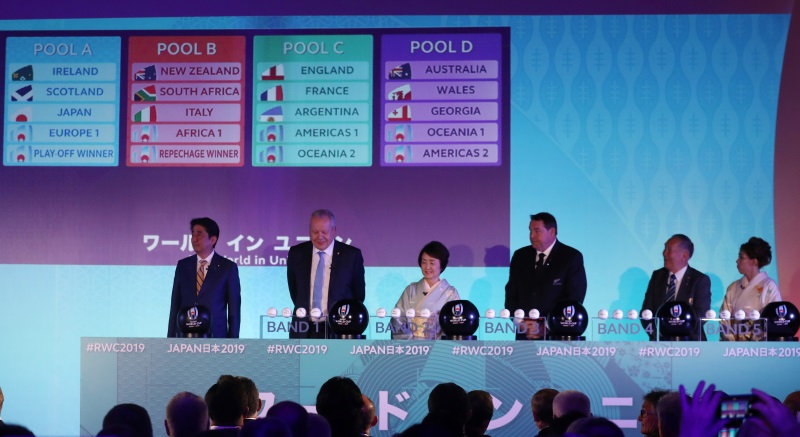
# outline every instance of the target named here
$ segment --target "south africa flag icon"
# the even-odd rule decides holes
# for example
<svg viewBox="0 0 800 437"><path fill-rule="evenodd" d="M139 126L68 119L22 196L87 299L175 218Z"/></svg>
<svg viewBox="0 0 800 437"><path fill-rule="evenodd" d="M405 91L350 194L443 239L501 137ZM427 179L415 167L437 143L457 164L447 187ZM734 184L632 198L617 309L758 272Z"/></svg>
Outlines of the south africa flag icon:
<svg viewBox="0 0 800 437"><path fill-rule="evenodd" d="M156 90L155 85L149 85L137 91L134 95L134 101L156 101Z"/></svg>

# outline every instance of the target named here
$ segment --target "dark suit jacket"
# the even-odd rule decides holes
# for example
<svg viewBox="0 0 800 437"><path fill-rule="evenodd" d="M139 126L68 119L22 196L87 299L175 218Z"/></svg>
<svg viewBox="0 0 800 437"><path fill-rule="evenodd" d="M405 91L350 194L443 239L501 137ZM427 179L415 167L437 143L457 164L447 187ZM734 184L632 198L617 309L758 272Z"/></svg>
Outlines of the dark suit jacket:
<svg viewBox="0 0 800 437"><path fill-rule="evenodd" d="M196 437L238 437L240 434L240 428L225 428L222 429L207 430L199 433Z"/></svg>
<svg viewBox="0 0 800 437"><path fill-rule="evenodd" d="M682 301L690 303L698 319L705 317L706 312L710 309L711 294L710 285L710 277L689 266L686 271L682 280L676 296L676 301ZM669 270L664 267L653 272L649 282L642 306L642 310L649 309L653 312L654 318L659 308L666 302L666 292L670 274ZM701 338L705 339L704 332ZM653 332L651 339L655 338ZM694 336L693 340L698 340Z"/></svg>
<svg viewBox="0 0 800 437"><path fill-rule="evenodd" d="M530 245L517 250L512 258L509 270L509 279L505 289L505 307L513 312L517 309L529 310L536 307L544 318L557 301L569 299L582 303L586 293L587 283L582 254L577 250L564 244L557 240L540 274L534 271L536 260L536 250Z"/></svg>
<svg viewBox="0 0 800 437"><path fill-rule="evenodd" d="M198 295L196 291L197 254L180 260L176 267L172 295L168 332L168 337L176 337L178 333L176 318L181 308L191 305L205 305L211 313L212 319L212 334L214 338L239 338L240 325L241 291L237 265L233 262L215 252L212 258L201 289Z"/></svg>
<svg viewBox="0 0 800 437"><path fill-rule="evenodd" d="M365 296L365 275L363 259L361 251L357 248L338 241L334 241L327 301L328 308L325 314L329 314L330 307L341 299L352 298L363 303ZM295 308L304 308L310 311L310 301L311 287L310 283L312 259L316 251L310 241L290 247L287 262L287 277L289 292Z"/></svg>
<svg viewBox="0 0 800 437"><path fill-rule="evenodd" d="M551 426L547 426L547 427L541 429L539 433L535 436L538 437L544 437L557 436L559 437L564 434L560 434L556 429Z"/></svg>

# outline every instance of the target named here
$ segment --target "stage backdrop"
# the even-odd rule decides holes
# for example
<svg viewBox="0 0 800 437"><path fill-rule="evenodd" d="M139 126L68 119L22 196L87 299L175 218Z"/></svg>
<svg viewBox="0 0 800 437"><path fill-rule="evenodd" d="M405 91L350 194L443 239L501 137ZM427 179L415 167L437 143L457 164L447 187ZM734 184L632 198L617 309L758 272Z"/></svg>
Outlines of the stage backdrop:
<svg viewBox="0 0 800 437"><path fill-rule="evenodd" d="M3 165L0 170L3 205L0 223L8 231L0 271L4 281L0 311L0 380L7 399L2 418L26 424L40 435L75 435L79 428L79 345L81 336L164 337L175 261L191 253L185 241L190 217L218 217L222 230L218 252L240 261L243 296L242 337L255 338L268 307L290 307L281 252L304 237L309 212L322 206L335 210L340 237L365 250L368 308L392 308L405 285L421 277L415 262L419 247L436 238L451 248L451 263L444 276L481 309L501 309L510 252L528 243L528 214L547 210L558 218L560 240L583 251L589 284L586 305L591 315L602 309L639 309L650 273L662 265L663 242L673 233L686 233L696 242L692 266L711 275L714 308L719 308L726 286L739 277L734 264L739 245L755 234L778 246L773 217L775 126L789 20L787 5L767 3L759 10L733 3L728 10L700 11L684 4L676 11L592 11L598 15L523 14L458 16L446 15L356 16L184 17L186 10L145 19L0 20L3 85ZM352 129L354 157L346 167L292 162L287 158L294 147L285 128L284 162L267 137L281 134L276 125L278 86L268 83L282 65L287 76L292 63L311 61L261 49L275 36L293 41L311 36L317 41L346 40L359 50L343 63L325 66L359 67L366 75L352 77L353 92L362 92L342 107L367 103L366 119L342 120L333 128L321 120L288 119L298 108L282 107L285 125L316 124L308 129ZM465 41L464 35L476 35L493 50L474 45L484 66L496 61L497 77L471 77L478 87L496 87L496 98L476 99L478 106L495 102L496 120L414 120L430 107L394 105L390 93L436 87L434 79L414 80L420 61L407 45L410 34L422 41ZM147 103L150 91L178 87L186 77L151 80L149 66L162 63L146 50L154 37L195 41L209 57L209 39L219 38L221 68L238 63L241 71L225 70L227 87L241 91L196 107L179 100ZM142 162L143 135L163 137L174 158L183 145L169 113L158 105L190 115L192 125L210 109L231 117L187 128L227 135L209 143L229 152L216 155L236 162L209 163ZM445 149L461 142L434 141L420 124L470 125L497 134L473 143L498 146L492 162L463 161L416 166L415 140ZM93 161L16 161L17 156L36 158L18 139L70 135L86 121L99 137L83 144L93 146ZM54 120L62 114L88 118L73 88L90 68L114 72L93 83L92 116L74 126ZM433 51L431 62L471 65L471 60ZM60 44L74 43L75 62L58 62ZM203 76L192 82L193 90L215 89L213 77ZM84 65L86 44L97 50L97 65ZM406 63L413 77L394 87L389 74L405 75ZM287 80L283 98L307 89ZM55 397L58 405L41 410L41 400ZM764 270L776 279L778 262L777 258ZM304 109L331 108L323 99ZM31 113L23 104L32 86ZM339 143L330 136L324 144L335 150ZM69 78L48 78L55 70ZM412 139L398 144L398 133Z"/></svg>
<svg viewBox="0 0 800 437"><path fill-rule="evenodd" d="M332 375L351 377L375 404L380 425L370 434L385 437L403 430L425 418L429 393L438 383L454 381L467 390L487 390L494 398L495 413L488 430L491 436L516 437L536 433L529 402L532 394L543 388L576 389L588 394L594 414L614 420L630 437L639 436L637 418L644 394L655 388L677 390L682 383L692 392L700 380L716 382L718 388L730 394L749 394L754 380L766 391L782 399L793 390L783 382L794 377L800 346L787 343L740 344L610 342L500 342L413 341L405 342L340 340L334 341L182 340L119 338L83 338L80 344L81 364L81 435L93 435L101 429L103 414L118 402L132 402L145 406L151 414L155 436L164 437L164 409L170 398L182 390L203 394L221 374L248 375L258 386L266 410L277 401L292 400L312 409L320 386ZM773 376L765 381L760 376L767 365ZM276 378L275 368L286 369ZM318 372L324 366L330 373Z"/></svg>

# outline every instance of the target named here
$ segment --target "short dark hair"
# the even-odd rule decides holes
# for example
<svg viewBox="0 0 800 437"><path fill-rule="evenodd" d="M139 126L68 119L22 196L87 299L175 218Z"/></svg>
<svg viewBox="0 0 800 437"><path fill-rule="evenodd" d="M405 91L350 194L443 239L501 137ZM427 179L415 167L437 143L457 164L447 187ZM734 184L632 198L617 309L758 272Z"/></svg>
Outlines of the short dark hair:
<svg viewBox="0 0 800 437"><path fill-rule="evenodd" d="M105 416L103 420L103 428L108 428L119 425L127 427L138 437L153 437L153 431L150 417L146 409L139 405L131 403L123 403L112 407Z"/></svg>
<svg viewBox="0 0 800 437"><path fill-rule="evenodd" d="M470 415L471 407L466 391L457 384L451 382L438 384L431 392L428 399L428 414L423 422L427 424L432 423L441 425L452 431L459 431L463 432L463 428Z"/></svg>
<svg viewBox="0 0 800 437"><path fill-rule="evenodd" d="M480 428L481 431L485 431L484 424L489 422L492 419L494 411L494 406L491 394L483 390L474 390L467 393L472 413L468 421L467 420L468 427Z"/></svg>
<svg viewBox="0 0 800 437"><path fill-rule="evenodd" d="M351 378L337 376L328 380L321 386L316 399L316 405L317 413L324 417L330 424L333 435L356 435L359 431L358 426L363 402L360 389Z"/></svg>
<svg viewBox="0 0 800 437"><path fill-rule="evenodd" d="M196 224L197 225L201 226L205 229L209 236L208 238L215 237L219 240L220 230L218 225L213 219L206 217L200 218L195 218L190 221L190 230L192 230ZM216 245L216 240L213 246L214 248Z"/></svg>
<svg viewBox="0 0 800 437"><path fill-rule="evenodd" d="M530 221L542 221L546 229L549 230L555 228L557 236L557 222L554 216L547 212L539 212L541 213L534 214L530 216Z"/></svg>
<svg viewBox="0 0 800 437"><path fill-rule="evenodd" d="M770 264L772 258L771 247L765 240L757 237L751 237L747 242L741 245L740 250L746 254L749 258L758 260L759 269L769 264Z"/></svg>
<svg viewBox="0 0 800 437"><path fill-rule="evenodd" d="M669 390L658 389L654 389L647 393L643 397L643 401L650 403L654 409L657 407L658 403L662 397L670 393Z"/></svg>
<svg viewBox="0 0 800 437"><path fill-rule="evenodd" d="M240 418L246 416L247 408L244 392L240 381L232 375L222 375L216 383L210 387L205 396L205 400L208 407L210 419L218 426L233 426L237 424Z"/></svg>
<svg viewBox="0 0 800 437"><path fill-rule="evenodd" d="M418 256L418 265L421 266L423 254L426 254L440 261L441 272L444 272L448 263L449 257L449 250L441 242L437 241L431 241L424 246L421 250Z"/></svg>
<svg viewBox="0 0 800 437"><path fill-rule="evenodd" d="M682 415L682 406L681 395L677 392L671 392L661 398L656 409L658 418L658 422L662 437L678 437L680 434L680 426Z"/></svg>
<svg viewBox="0 0 800 437"><path fill-rule="evenodd" d="M248 412L248 417L251 417L258 412L259 400L259 392L256 385L253 380L244 376L236 376L242 386Z"/></svg>
<svg viewBox="0 0 800 437"><path fill-rule="evenodd" d="M536 392L531 399L531 406L532 412L540 419L538 420L549 424L553 422L553 400L560 391L550 388L545 388Z"/></svg>
<svg viewBox="0 0 800 437"><path fill-rule="evenodd" d="M689 258L693 257L694 247L693 243L689 237L683 234L675 234L669 239L677 239L681 247L689 252Z"/></svg>

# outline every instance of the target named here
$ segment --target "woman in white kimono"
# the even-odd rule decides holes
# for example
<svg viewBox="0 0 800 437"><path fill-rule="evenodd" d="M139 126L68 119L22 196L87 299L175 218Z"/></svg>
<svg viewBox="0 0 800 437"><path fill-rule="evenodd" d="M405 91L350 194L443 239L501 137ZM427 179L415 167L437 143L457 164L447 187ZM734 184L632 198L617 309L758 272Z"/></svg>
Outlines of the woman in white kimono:
<svg viewBox="0 0 800 437"><path fill-rule="evenodd" d="M762 239L753 236L748 242L741 245L738 258L736 262L738 271L743 274L742 278L732 283L727 289L720 311L726 310L733 314L739 310L744 310L747 320L752 309L761 312L768 303L782 300L777 284L763 272L759 270L769 264L772 257L770 245ZM730 331L728 322L723 322L721 341L743 341L763 339L764 335L753 335L753 323L747 323L747 333L725 332Z"/></svg>
<svg viewBox="0 0 800 437"><path fill-rule="evenodd" d="M418 263L424 277L419 281L408 285L403 292L396 305L402 312L400 318L392 318L392 339L437 339L441 337L441 330L438 323L438 314L443 305L447 302L460 299L458 291L445 280L440 278L441 273L446 269L449 257L449 251L443 244L437 241L431 241L422 248L418 257ZM409 309L413 309L415 313L414 317L408 318L404 316ZM428 310L431 317L421 317L422 310Z"/></svg>

